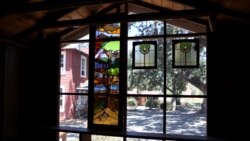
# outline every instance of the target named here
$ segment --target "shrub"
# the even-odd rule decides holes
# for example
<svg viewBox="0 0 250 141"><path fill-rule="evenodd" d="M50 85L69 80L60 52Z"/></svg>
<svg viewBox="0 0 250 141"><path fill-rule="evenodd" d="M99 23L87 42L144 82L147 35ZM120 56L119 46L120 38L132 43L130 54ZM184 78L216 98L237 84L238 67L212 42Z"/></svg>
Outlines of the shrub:
<svg viewBox="0 0 250 141"><path fill-rule="evenodd" d="M127 102L127 106L129 106L133 107L137 105L136 103L136 99L134 98L128 98Z"/></svg>
<svg viewBox="0 0 250 141"><path fill-rule="evenodd" d="M164 109L164 103L160 103L160 108L163 109Z"/></svg>
<svg viewBox="0 0 250 141"><path fill-rule="evenodd" d="M147 99L146 103L146 107L149 107L150 109L159 107L159 103L158 100L151 97Z"/></svg>

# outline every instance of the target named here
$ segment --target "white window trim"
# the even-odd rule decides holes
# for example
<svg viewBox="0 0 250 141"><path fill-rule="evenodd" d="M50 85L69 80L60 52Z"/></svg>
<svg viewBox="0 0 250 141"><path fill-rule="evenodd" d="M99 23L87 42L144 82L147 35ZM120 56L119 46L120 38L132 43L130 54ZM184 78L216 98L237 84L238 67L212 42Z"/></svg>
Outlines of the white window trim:
<svg viewBox="0 0 250 141"><path fill-rule="evenodd" d="M60 96L59 99L60 112L64 112L65 108L65 95L59 95L62 96L62 105L60 105ZM65 92L65 86L61 85L60 88L61 89L62 89L61 93Z"/></svg>
<svg viewBox="0 0 250 141"><path fill-rule="evenodd" d="M66 51L61 51L61 55L63 55L63 63L64 64L63 67L60 66L60 72L61 72L61 75L65 75L66 72ZM60 58L60 59L62 59ZM60 62L60 63L62 63ZM60 65L62 65L60 64Z"/></svg>
<svg viewBox="0 0 250 141"><path fill-rule="evenodd" d="M82 77L86 77L86 66L87 58L85 56L81 55L80 68L80 76ZM82 64L83 66L82 62L83 58L85 60L84 69L81 67L83 67ZM82 74L82 70L83 71L85 72L83 76Z"/></svg>

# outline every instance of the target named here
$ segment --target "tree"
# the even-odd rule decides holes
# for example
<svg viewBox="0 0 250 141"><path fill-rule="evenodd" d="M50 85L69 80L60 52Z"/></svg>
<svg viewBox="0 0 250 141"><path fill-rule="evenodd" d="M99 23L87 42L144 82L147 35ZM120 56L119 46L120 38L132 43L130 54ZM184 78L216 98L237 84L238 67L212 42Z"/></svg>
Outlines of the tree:
<svg viewBox="0 0 250 141"><path fill-rule="evenodd" d="M185 91L188 83L189 83L196 87L202 91L205 96L207 90L206 83L206 39L201 37L200 38L200 68L194 69L172 69L172 40L167 40L166 52L167 60L166 59L167 71L166 75L167 83L167 93L172 93L170 94L178 95ZM133 70L131 66L132 66L131 62L132 54L133 53L129 52L128 57L128 89L133 90L131 89L136 89L138 94L143 90L149 90L147 91L158 90L163 91L163 80L164 82L163 73L164 59L163 55L163 51L164 46L162 38L157 38L158 47L157 50L158 57L157 58L157 69L147 69ZM129 24L129 35L132 36L157 35L161 35L164 33L163 22L157 21L151 21L145 22L137 22ZM190 33L191 31L175 26L167 24L167 34L181 34ZM171 110L175 110L176 104L178 104L179 99L174 97L171 101L172 106ZM204 100L201 108L201 112L206 112L206 100Z"/></svg>

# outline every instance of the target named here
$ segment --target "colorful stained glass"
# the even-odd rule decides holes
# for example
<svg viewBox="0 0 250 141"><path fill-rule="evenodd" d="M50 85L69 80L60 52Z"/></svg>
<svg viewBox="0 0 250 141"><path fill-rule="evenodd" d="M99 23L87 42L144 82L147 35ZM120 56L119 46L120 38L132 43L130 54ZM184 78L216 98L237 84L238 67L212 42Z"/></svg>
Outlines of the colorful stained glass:
<svg viewBox="0 0 250 141"><path fill-rule="evenodd" d="M112 24L107 24L98 26L96 32L96 39L102 39L109 38L120 37L120 23L114 23Z"/></svg>
<svg viewBox="0 0 250 141"><path fill-rule="evenodd" d="M94 71L95 69L94 82L94 109L93 122L94 124L103 125L118 125L118 108L119 102L118 98L119 92L119 71L120 45L120 41L104 41L102 42L96 42L95 47L95 66Z"/></svg>

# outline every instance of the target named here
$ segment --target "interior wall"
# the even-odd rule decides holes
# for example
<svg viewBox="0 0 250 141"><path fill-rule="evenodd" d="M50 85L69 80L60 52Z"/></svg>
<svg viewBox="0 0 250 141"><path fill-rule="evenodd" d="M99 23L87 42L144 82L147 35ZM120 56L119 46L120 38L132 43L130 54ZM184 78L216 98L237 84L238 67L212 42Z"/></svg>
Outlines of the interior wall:
<svg viewBox="0 0 250 141"><path fill-rule="evenodd" d="M21 125L22 130L21 132L21 137L25 140L44 140L48 141L51 140L55 140L56 136L57 135L47 132L46 127L57 126L57 119L58 113L57 107L59 87L58 88L59 80L59 47L56 39L49 40L37 40L27 53L26 58L25 56L26 68L23 72L23 76L25 76L24 82L25 82L23 91L22 100L22 107L21 111L22 115L21 120L22 120Z"/></svg>
<svg viewBox="0 0 250 141"><path fill-rule="evenodd" d="M49 40L37 40L32 47L23 48L10 46L5 44L0 44L0 110L0 141L33 140L56 140L56 134L47 132L46 127L57 126L57 107L59 87L58 88L59 80L59 46L56 39Z"/></svg>
<svg viewBox="0 0 250 141"><path fill-rule="evenodd" d="M1 140L5 141L9 141L16 140L18 135L19 106L20 100L19 101L20 90L19 92L20 84L20 74L19 74L21 62L20 61L22 49L8 45L4 44L1 44L0 48L0 53L1 57L0 62L0 71L1 81L0 88L1 92L0 95L1 95L0 99L1 113L0 117L1 125Z"/></svg>
<svg viewBox="0 0 250 141"><path fill-rule="evenodd" d="M249 100L248 98L249 92L247 84L249 80L249 57L248 59L249 53L246 49L249 48L249 36L245 36L250 33L249 26L243 26L240 24L236 24L222 23L217 25L217 31L209 34L208 43L209 43L208 50L208 91L209 95L208 104L208 135L212 137L216 137L220 139L231 140L243 140L247 138L248 134L244 128L249 128L244 125L249 124L249 117L247 113L249 105Z"/></svg>
<svg viewBox="0 0 250 141"><path fill-rule="evenodd" d="M4 56L5 52L5 48L3 43L2 45L0 42L0 140L3 140L3 131L4 131L3 127L4 121L3 122L4 113L3 115L4 107L4 66L5 62L4 64L5 56L4 58L5 54Z"/></svg>

